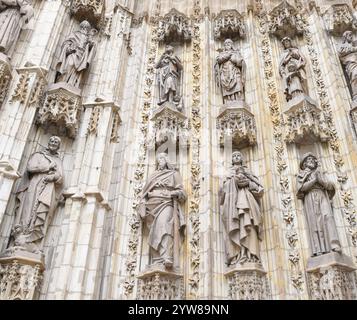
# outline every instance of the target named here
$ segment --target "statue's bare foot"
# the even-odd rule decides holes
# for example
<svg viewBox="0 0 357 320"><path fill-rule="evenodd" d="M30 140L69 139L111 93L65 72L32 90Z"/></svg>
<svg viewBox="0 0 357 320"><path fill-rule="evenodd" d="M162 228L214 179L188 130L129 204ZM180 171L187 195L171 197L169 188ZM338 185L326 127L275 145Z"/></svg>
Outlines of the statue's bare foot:
<svg viewBox="0 0 357 320"><path fill-rule="evenodd" d="M172 260L168 259L167 258L164 262L164 266L168 269L171 269L173 267L173 263Z"/></svg>
<svg viewBox="0 0 357 320"><path fill-rule="evenodd" d="M341 247L337 246L339 247L332 248L332 251L339 253L343 252L342 251Z"/></svg>

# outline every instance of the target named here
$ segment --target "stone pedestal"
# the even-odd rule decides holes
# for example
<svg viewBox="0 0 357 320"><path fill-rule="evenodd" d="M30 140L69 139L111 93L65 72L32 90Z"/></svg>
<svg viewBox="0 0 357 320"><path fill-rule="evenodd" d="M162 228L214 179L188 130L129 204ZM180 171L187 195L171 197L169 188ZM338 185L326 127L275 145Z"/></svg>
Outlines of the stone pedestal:
<svg viewBox="0 0 357 320"><path fill-rule="evenodd" d="M65 83L57 83L50 85L47 89L44 104L39 108L38 114L37 123L42 126L45 130L57 135L66 135L71 138L75 137L77 133L79 120L81 109L81 90L73 87Z"/></svg>
<svg viewBox="0 0 357 320"><path fill-rule="evenodd" d="M308 259L307 267L310 295L312 300L353 300L357 298L357 281L355 272L356 268L351 259L346 255L333 252L331 253L313 257Z"/></svg>
<svg viewBox="0 0 357 320"><path fill-rule="evenodd" d="M286 109L284 112L285 128L285 140L289 143L299 143L302 141L320 141L324 142L330 139L329 138L328 128L323 118L321 109L317 107L317 104L309 97L305 95L301 95L294 98L288 102Z"/></svg>
<svg viewBox="0 0 357 320"><path fill-rule="evenodd" d="M246 263L243 265L239 265L228 268L225 273L225 276L228 282L229 288L229 296L231 300L267 300L271 299L271 293L267 278L266 273L261 264L255 263Z"/></svg>
<svg viewBox="0 0 357 320"><path fill-rule="evenodd" d="M11 79L12 79L12 68L9 60L7 56L0 52L0 108L1 106L7 93Z"/></svg>
<svg viewBox="0 0 357 320"><path fill-rule="evenodd" d="M174 144L187 145L189 137L189 126L187 117L181 112L177 110L175 105L172 103L166 102L157 109L153 114L151 120L154 124L153 125L153 131L151 135L150 142L150 146L158 148L159 146L168 141Z"/></svg>
<svg viewBox="0 0 357 320"><path fill-rule="evenodd" d="M184 290L183 275L175 270L169 271L158 266L148 268L138 276L138 284L137 299L142 300L180 300L184 299Z"/></svg>
<svg viewBox="0 0 357 320"><path fill-rule="evenodd" d="M9 249L0 255L0 300L31 300L38 299L41 279L44 268L44 258L43 254L36 254L24 251L19 247L14 247Z"/></svg>
<svg viewBox="0 0 357 320"><path fill-rule="evenodd" d="M228 103L221 107L219 114L217 118L217 128L220 134L220 145L223 147L226 139L225 138L230 136L232 139L232 143L234 147L238 148L242 148L256 144L256 140L257 130L254 115L249 111L248 107L244 101L235 101L237 102Z"/></svg>

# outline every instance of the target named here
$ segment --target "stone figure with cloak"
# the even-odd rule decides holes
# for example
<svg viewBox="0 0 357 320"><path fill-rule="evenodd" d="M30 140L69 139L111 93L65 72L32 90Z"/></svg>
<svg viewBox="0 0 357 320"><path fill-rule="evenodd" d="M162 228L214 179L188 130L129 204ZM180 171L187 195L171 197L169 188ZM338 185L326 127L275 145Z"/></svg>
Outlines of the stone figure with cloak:
<svg viewBox="0 0 357 320"><path fill-rule="evenodd" d="M164 54L160 58L155 67L158 71L157 75L159 90L159 100L158 105L161 105L167 102L173 103L174 105L178 106L181 100L181 92L182 72L183 68L182 64L180 60L174 53L174 49L171 45L167 45Z"/></svg>
<svg viewBox="0 0 357 320"><path fill-rule="evenodd" d="M94 58L96 51L96 45L92 37L98 32L94 29L92 29L90 23L85 20L80 23L80 30L74 32L63 42L59 60L56 66L57 74L55 82L64 82L71 86L79 89L81 82L84 73L89 67Z"/></svg>
<svg viewBox="0 0 357 320"><path fill-rule="evenodd" d="M284 91L287 102L297 96L304 95L308 95L307 83L307 79L305 69L306 62L305 59L301 53L298 48L292 46L292 42L289 37L285 37L281 40L284 47L284 51L280 60L279 69L279 75L283 78L284 84Z"/></svg>
<svg viewBox="0 0 357 320"><path fill-rule="evenodd" d="M224 104L234 101L244 101L245 82L246 72L246 64L239 50L235 49L233 45L233 41L230 39L226 39L224 43L224 48L219 54L216 59L215 68L215 72L216 82L218 86L221 90Z"/></svg>
<svg viewBox="0 0 357 320"><path fill-rule="evenodd" d="M248 171L246 166L243 165L243 158L241 153L237 151L233 153L231 171L224 181L223 186L220 190L220 200L222 220L225 230L225 245L227 261L228 266L243 264L247 262L260 263L260 256L259 241L261 240L262 224L262 215L260 207L260 198L263 196L264 190L257 177Z"/></svg>
<svg viewBox="0 0 357 320"><path fill-rule="evenodd" d="M168 163L168 158L166 153L160 153L157 157L157 169L149 178L143 189L138 211L141 218L149 230L148 242L150 249L150 265L163 265L165 268L170 269L179 265L179 249L183 231L185 226L185 221L182 206L186 199L186 194L182 184L182 179L179 173L173 166Z"/></svg>
<svg viewBox="0 0 357 320"><path fill-rule="evenodd" d="M59 201L61 200L61 189L63 181L63 174L62 163L58 152L61 142L60 138L56 136L52 136L49 140L48 146L45 150L32 154L28 162L27 167L16 193L15 225L12 232L13 243L9 247L20 247L28 252L38 253L42 251L44 238L46 234L48 226Z"/></svg>
<svg viewBox="0 0 357 320"><path fill-rule="evenodd" d="M310 244L312 256L315 256L331 252L332 251L341 252L341 246L338 237L337 230L330 201L334 197L335 191L335 187L318 168L318 162L316 157L311 153L306 153L303 157L300 163L300 168L301 170L297 178L297 197L302 200L306 217L307 225L309 232Z"/></svg>
<svg viewBox="0 0 357 320"><path fill-rule="evenodd" d="M343 44L339 47L338 51L340 60L346 71L351 88L353 101L357 102L357 48L353 41L353 34L350 30L343 33Z"/></svg>
<svg viewBox="0 0 357 320"><path fill-rule="evenodd" d="M0 0L0 52L4 54L9 56L12 52L15 45L19 37L21 30L29 26L29 24L34 15L34 11L31 5L31 0Z"/></svg>

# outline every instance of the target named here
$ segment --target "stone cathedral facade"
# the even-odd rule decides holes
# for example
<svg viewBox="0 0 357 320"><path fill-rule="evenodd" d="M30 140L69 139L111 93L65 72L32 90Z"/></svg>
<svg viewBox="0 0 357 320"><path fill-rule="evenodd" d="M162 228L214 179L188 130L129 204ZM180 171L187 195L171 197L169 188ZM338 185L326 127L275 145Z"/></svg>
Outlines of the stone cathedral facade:
<svg viewBox="0 0 357 320"><path fill-rule="evenodd" d="M357 0L218 0L0 0L0 299L101 299L169 299L298 300L357 299Z"/></svg>

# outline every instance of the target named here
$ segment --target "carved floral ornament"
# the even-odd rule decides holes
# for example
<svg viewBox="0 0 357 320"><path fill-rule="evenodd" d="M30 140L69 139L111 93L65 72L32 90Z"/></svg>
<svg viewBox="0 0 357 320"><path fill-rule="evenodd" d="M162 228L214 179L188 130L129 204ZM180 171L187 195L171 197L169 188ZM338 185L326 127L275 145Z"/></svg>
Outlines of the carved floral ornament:
<svg viewBox="0 0 357 320"><path fill-rule="evenodd" d="M235 39L240 37L244 38L246 34L246 29L244 23L244 19L242 15L236 10L222 10L217 16L214 20L214 36L216 40L222 40L227 38Z"/></svg>
<svg viewBox="0 0 357 320"><path fill-rule="evenodd" d="M161 19L159 21L159 27L157 36L159 41L166 43L169 43L176 40L180 42L191 41L192 37L192 30L190 21L188 17L175 9L173 9Z"/></svg>
<svg viewBox="0 0 357 320"><path fill-rule="evenodd" d="M270 22L268 27L269 29L269 33L281 38L287 36L292 38L298 35L303 33L303 29L301 16L296 8L289 4L289 2L284 0L269 13Z"/></svg>

